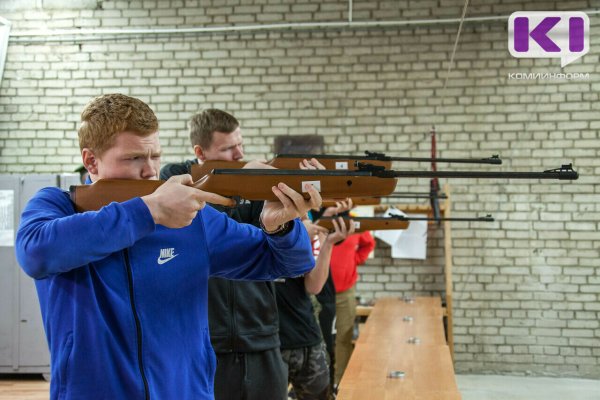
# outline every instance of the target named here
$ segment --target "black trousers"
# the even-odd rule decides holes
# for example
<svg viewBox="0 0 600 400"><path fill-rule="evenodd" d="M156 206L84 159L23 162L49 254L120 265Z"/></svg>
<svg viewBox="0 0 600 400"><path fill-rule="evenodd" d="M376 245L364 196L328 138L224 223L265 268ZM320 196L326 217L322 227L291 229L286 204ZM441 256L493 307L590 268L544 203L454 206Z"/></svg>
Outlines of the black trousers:
<svg viewBox="0 0 600 400"><path fill-rule="evenodd" d="M262 400L266 399L281 400L287 400L287 390L288 382L286 369L281 356L279 347L265 351L244 353L217 353L217 365L215 379L215 400Z"/></svg>
<svg viewBox="0 0 600 400"><path fill-rule="evenodd" d="M330 272L328 278L321 292L316 296L321 306L321 311L318 316L323 338L329 358L330 378L330 383L332 390L333 388L335 373L334 369L335 363L335 337L333 333L336 313L335 292L335 288Z"/></svg>

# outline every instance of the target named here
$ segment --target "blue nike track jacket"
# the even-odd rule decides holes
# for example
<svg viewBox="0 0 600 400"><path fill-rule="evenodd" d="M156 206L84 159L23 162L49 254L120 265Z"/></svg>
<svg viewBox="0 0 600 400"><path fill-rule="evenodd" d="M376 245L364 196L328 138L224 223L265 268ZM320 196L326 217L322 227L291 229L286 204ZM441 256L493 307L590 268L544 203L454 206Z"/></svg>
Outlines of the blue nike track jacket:
<svg viewBox="0 0 600 400"><path fill-rule="evenodd" d="M304 274L314 266L309 239L302 223L296 220L292 232L280 237L271 237L251 225L237 223L210 207L205 207L188 227L176 229L155 225L148 209L140 198L109 205L96 212L76 213L67 193L57 188L46 188L35 194L23 213L16 241L17 258L24 271L35 279L46 333L51 355L51 399L124 399L212 399L215 356L210 343L207 314L207 282L209 275L242 280L270 280L282 276L290 277Z"/></svg>

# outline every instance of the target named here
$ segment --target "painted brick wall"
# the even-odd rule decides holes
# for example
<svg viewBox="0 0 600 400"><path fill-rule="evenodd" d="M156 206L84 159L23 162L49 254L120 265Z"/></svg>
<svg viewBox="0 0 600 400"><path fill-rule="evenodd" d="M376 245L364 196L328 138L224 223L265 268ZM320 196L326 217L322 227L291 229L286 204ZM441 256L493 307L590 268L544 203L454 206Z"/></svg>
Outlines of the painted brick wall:
<svg viewBox="0 0 600 400"><path fill-rule="evenodd" d="M328 152L357 153L367 149L396 155L429 156L429 126L436 124L440 157L486 157L498 152L505 161L500 170L544 170L573 160L582 177L574 183L452 180L453 216L494 215L497 223L453 223L453 241L456 368L458 372L494 372L600 378L600 186L597 179L600 171L600 59L600 16L591 15L591 53L561 70L558 60L516 60L508 54L506 21L466 22L446 91L442 90L458 24L358 29L322 29L200 34L113 36L84 40L24 42L21 36L11 38L0 93L0 173L71 172L79 163L76 133L80 110L95 95L119 91L149 102L161 120L161 135L167 163L191 157L185 121L202 107L226 108L241 120L248 158L272 156L275 135L323 134ZM45 9L33 9L38 2L5 2L0 14L11 21L14 34L40 29L105 28L160 28L342 21L348 18L347 1L78 1L44 1ZM444 294L443 231L430 229L427 261L391 260L389 247L379 242L375 256L362 269L357 291L366 298L390 295ZM362 1L354 1L353 21L458 18L463 1ZM468 16L508 15L517 10L588 10L599 5L593 1L481 1L472 2ZM509 80L509 73L565 72L589 74L585 80ZM427 179L405 179L397 190L422 191L428 187Z"/></svg>

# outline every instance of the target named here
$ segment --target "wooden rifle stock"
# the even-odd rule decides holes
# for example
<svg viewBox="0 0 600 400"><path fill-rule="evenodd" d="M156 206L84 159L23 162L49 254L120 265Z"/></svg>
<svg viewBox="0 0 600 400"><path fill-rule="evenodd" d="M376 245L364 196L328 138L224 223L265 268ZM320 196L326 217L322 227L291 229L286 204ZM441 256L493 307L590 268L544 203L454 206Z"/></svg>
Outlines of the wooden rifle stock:
<svg viewBox="0 0 600 400"><path fill-rule="evenodd" d="M191 174L194 181L200 179L215 169L242 169L246 164L246 162L240 161L231 161L207 160L199 164L193 164L191 167ZM328 170L348 170L353 171L359 168L356 162L359 159L354 160L350 158L342 159L336 159L320 158L314 157ZM266 164L278 169L291 170L299 170L299 164L306 158L292 157L277 157L266 162ZM390 169L392 164L391 161L387 161L369 160L369 164Z"/></svg>
<svg viewBox="0 0 600 400"><path fill-rule="evenodd" d="M494 218L489 214L483 217L466 217L440 218L401 216L379 217L343 217L347 230L350 227L349 220L353 220L355 227L355 232L359 232L375 230L402 230L406 229L411 221L426 221L430 222L459 221L482 222L494 222ZM334 230L332 220L339 217L321 217L316 223L320 226L324 227L332 231Z"/></svg>
<svg viewBox="0 0 600 400"><path fill-rule="evenodd" d="M396 185L396 179L379 179L372 176L368 173L363 173L348 171L310 170L251 169L216 169L199 181L197 187L202 190L219 194L225 196L239 196L248 200L278 200L271 190L271 186L276 186L279 182L283 182L297 192L308 198L308 194L306 190L308 184L315 186L323 198L340 198L366 196L384 196L393 192Z"/></svg>
<svg viewBox="0 0 600 400"><path fill-rule="evenodd" d="M355 233L358 233L366 231L381 230L404 230L408 228L409 224L409 220L402 220L394 218L376 217L343 217L343 219L347 229L350 229L350 220L354 221ZM323 217L316 221L316 224L325 228L330 231L334 230L332 219L337 220L338 217Z"/></svg>
<svg viewBox="0 0 600 400"><path fill-rule="evenodd" d="M429 193L399 193L381 197L359 197L351 198L353 205L357 206L362 205L380 205L383 198L384 199L431 199L432 197L440 199L444 199L448 197L444 193L436 195L438 196L433 196ZM322 201L322 207L332 207L336 206L336 202L343 201L347 199L327 199Z"/></svg>
<svg viewBox="0 0 600 400"><path fill-rule="evenodd" d="M373 205L377 205L381 204L381 197L352 197L351 199L354 206ZM321 206L326 208L329 207L335 207L337 202L344 201L347 199L324 199Z"/></svg>
<svg viewBox="0 0 600 400"><path fill-rule="evenodd" d="M304 155L284 154L279 154L268 164L280 169L299 169L299 163L303 161L301 160L314 158L318 161L328 170L348 170L353 171L358 170L358 161L366 161L370 164L389 169L392 167L392 162L387 160L367 159L362 156L345 156L323 155L313 155L307 154L302 157Z"/></svg>
<svg viewBox="0 0 600 400"><path fill-rule="evenodd" d="M258 169L216 169L195 182L192 187L205 191L229 197L239 196L247 200L266 200L279 201L272 191L272 187L282 182L308 199L307 185L311 184L316 187L324 198L342 198L360 196L384 196L394 191L396 184L396 179L381 179L372 177L369 173L354 173L346 171L300 170ZM96 210L115 201L122 202L137 197L141 197L152 193L165 181L151 180L109 180L100 180L91 185L72 186L69 192L78 212Z"/></svg>

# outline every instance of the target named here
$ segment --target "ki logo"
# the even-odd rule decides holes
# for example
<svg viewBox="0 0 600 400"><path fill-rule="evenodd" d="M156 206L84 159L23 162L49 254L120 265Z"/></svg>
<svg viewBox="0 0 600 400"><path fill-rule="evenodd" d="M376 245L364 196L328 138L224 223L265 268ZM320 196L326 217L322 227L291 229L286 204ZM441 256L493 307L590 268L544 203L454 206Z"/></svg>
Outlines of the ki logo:
<svg viewBox="0 0 600 400"><path fill-rule="evenodd" d="M508 46L510 54L517 58L561 58L561 68L589 53L589 17L583 12L529 12L521 11L513 13L509 18L508 29Z"/></svg>

